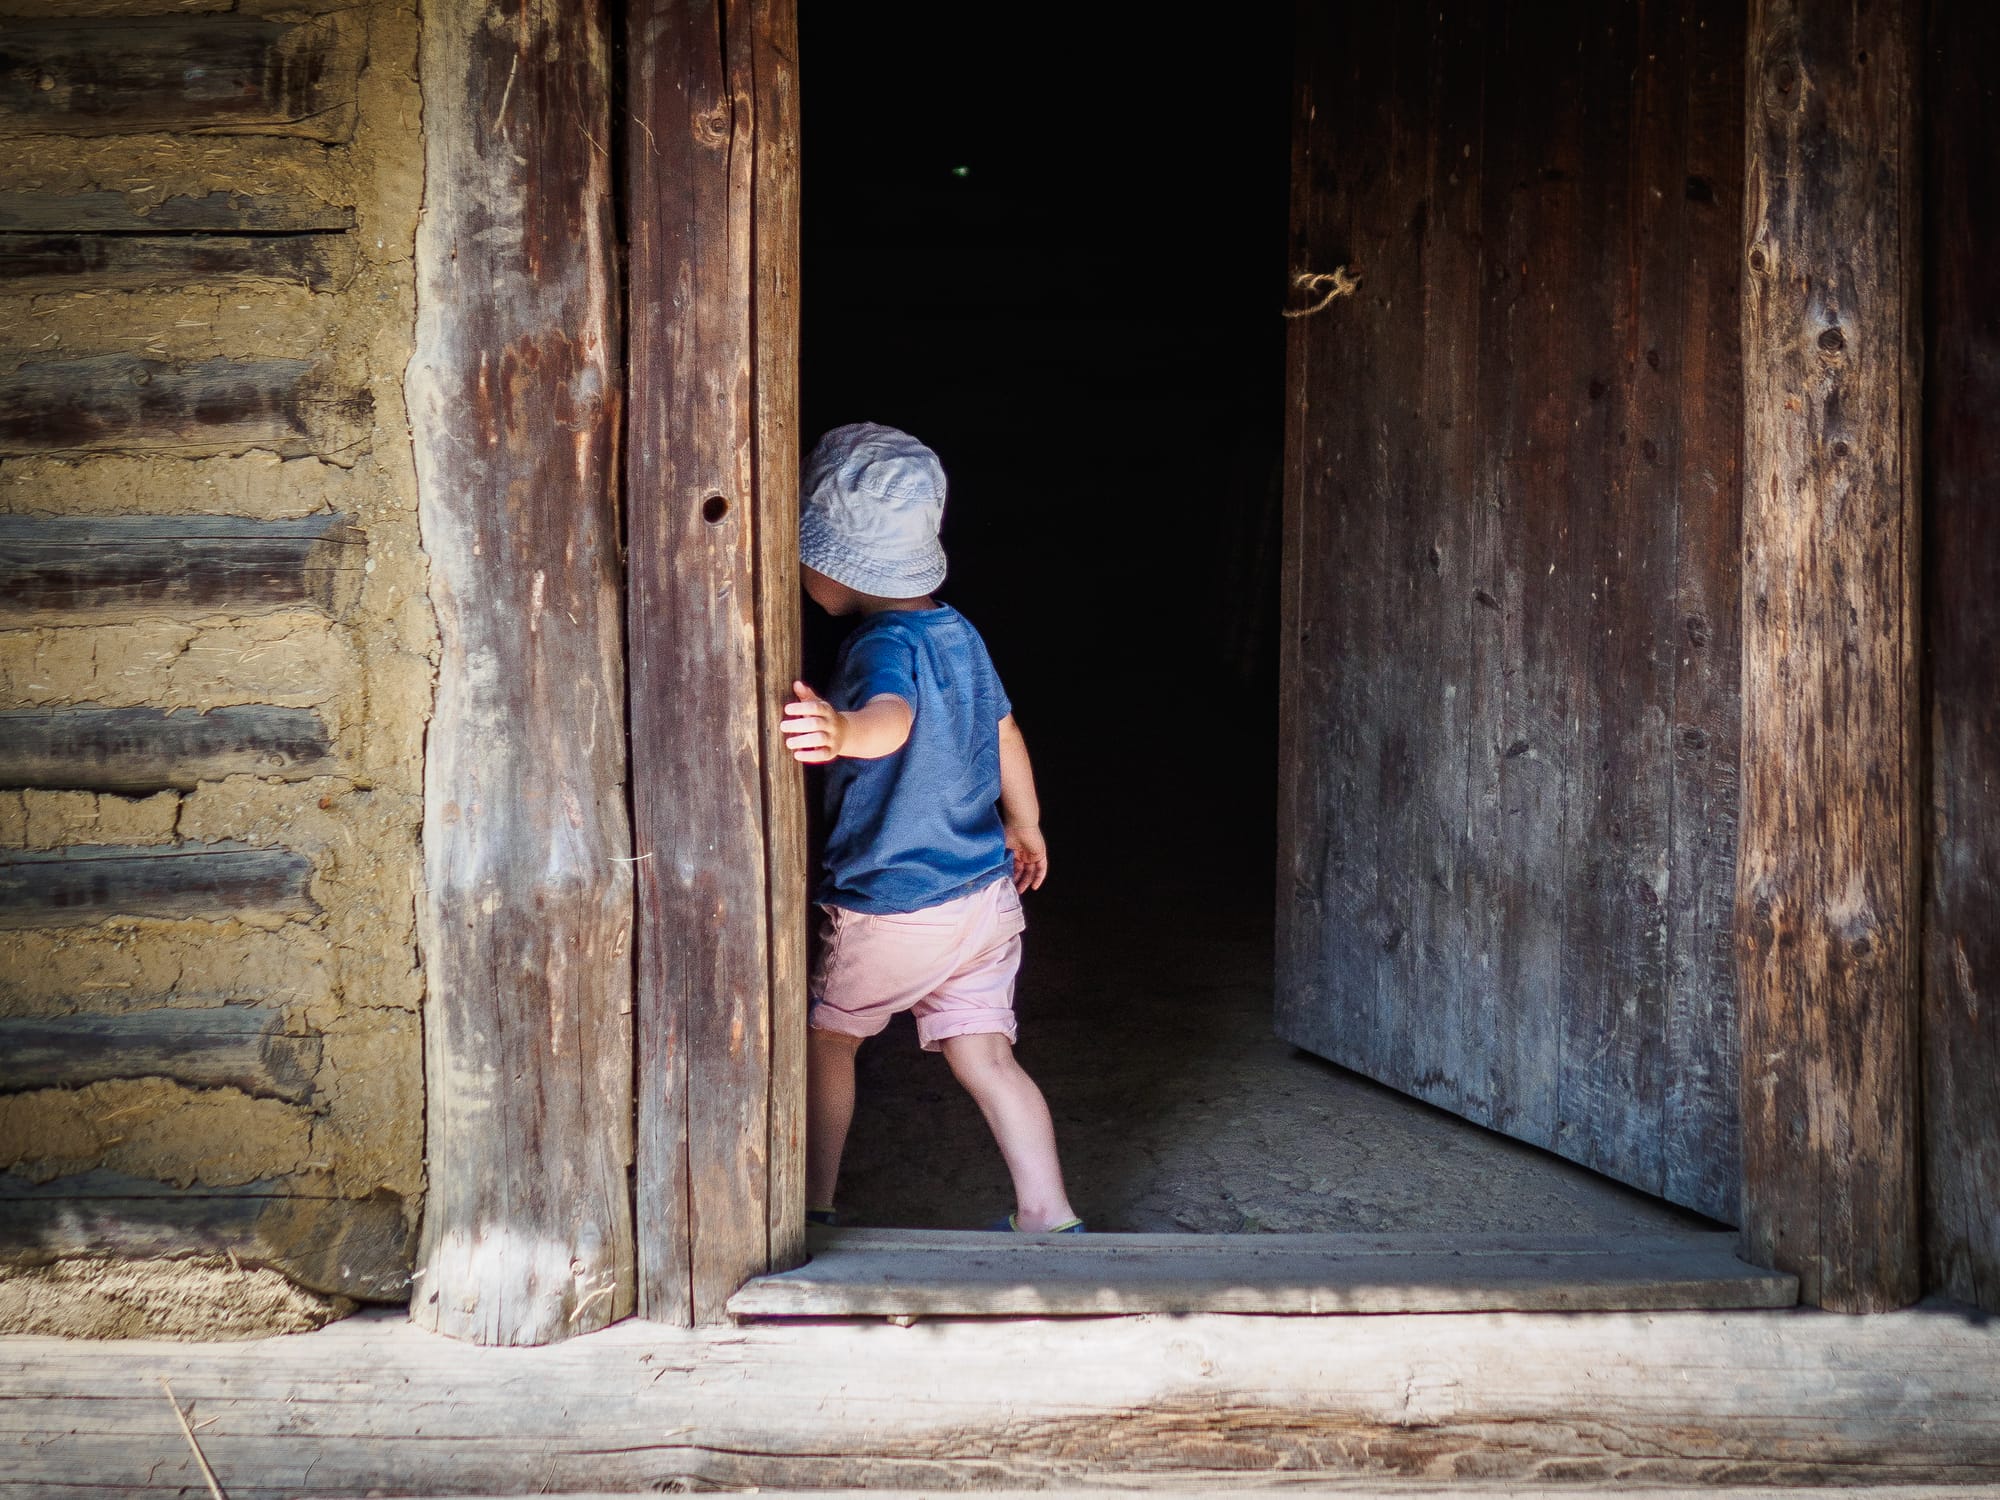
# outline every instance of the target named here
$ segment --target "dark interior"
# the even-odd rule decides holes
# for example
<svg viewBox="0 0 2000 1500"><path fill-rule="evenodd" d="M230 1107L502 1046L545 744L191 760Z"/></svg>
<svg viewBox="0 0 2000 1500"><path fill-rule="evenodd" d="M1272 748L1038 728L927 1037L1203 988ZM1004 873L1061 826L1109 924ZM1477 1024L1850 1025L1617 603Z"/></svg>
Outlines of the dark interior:
<svg viewBox="0 0 2000 1500"><path fill-rule="evenodd" d="M1050 882L1030 898L1019 1055L1051 1098L1074 1202L1096 1229L1203 1231L1658 1226L1676 1211L1362 1080L1276 1040L1271 1023L1280 552L1292 10L1260 0L1213 15L1203 27L1140 26L1112 7L1047 17L906 3L804 8L800 45L803 114L802 397L806 441L834 424L867 419L904 427L937 449L951 479L943 533L952 571L938 596L966 612L987 638L1035 760L1051 854ZM842 1182L841 1209L861 1223L980 1228L1011 1206L1004 1171L973 1107L902 1021L861 1053L861 1099ZM824 683L841 628L808 605L806 670Z"/></svg>
<svg viewBox="0 0 2000 1500"><path fill-rule="evenodd" d="M1112 10L1065 17L1058 53L1045 23L957 6L807 7L801 19L804 160L803 425L809 435L853 419L901 425L938 450L952 482L944 535L952 572L942 594L985 633L1034 751L1064 886L1083 873L1073 861L1115 858L1147 865L1188 859L1195 842L1269 883L1283 327L1280 317L1286 210L1290 12L1265 3L1240 7L1227 27L1133 29Z"/></svg>

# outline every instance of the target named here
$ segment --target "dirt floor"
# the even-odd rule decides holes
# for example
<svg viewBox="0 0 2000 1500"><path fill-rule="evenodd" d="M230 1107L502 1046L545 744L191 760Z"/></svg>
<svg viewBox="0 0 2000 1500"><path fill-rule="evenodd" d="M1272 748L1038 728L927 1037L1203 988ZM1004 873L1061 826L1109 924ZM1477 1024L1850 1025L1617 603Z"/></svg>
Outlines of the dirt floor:
<svg viewBox="0 0 2000 1500"><path fill-rule="evenodd" d="M1020 990L1020 1058L1051 1100L1072 1201L1093 1230L1147 1232L1544 1231L1554 1233L1632 1233L1718 1226L1546 1153L1501 1137L1294 1049L1272 1036L1270 881L1240 855L1219 868L1124 867L1083 850L1067 860L1057 843L1048 886L1028 898L1030 928ZM859 1104L838 1206L852 1223L934 1228L985 1228L1013 1207L1004 1168L982 1121L939 1057L921 1053L906 1017L861 1051Z"/></svg>

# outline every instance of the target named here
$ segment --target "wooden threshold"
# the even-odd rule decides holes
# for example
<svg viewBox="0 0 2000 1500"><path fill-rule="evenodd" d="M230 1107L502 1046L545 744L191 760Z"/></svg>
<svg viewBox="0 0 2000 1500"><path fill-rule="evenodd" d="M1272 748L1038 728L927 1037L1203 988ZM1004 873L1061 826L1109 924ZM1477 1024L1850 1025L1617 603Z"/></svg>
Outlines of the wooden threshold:
<svg viewBox="0 0 2000 1500"><path fill-rule="evenodd" d="M754 1278L727 1302L734 1318L886 1316L1048 1316L1165 1313L1344 1314L1779 1308L1797 1303L1796 1277L1752 1267L1737 1258L1733 1232L1640 1236L1278 1234L1274 1235L1118 1234L1043 1236L948 1231L839 1229L813 1231L810 1263L794 1271Z"/></svg>

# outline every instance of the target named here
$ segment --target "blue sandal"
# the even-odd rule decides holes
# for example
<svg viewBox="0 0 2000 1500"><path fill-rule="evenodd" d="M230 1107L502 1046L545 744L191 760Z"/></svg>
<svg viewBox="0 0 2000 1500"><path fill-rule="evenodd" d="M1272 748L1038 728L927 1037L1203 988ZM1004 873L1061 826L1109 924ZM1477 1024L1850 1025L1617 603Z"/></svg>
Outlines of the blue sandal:
<svg viewBox="0 0 2000 1500"><path fill-rule="evenodd" d="M1079 1218L1073 1217L1042 1231L1026 1231L1021 1229L1017 1222L1017 1214L1011 1212L1006 1218L989 1226L989 1231L996 1232L1055 1234L1086 1233L1085 1223Z"/></svg>

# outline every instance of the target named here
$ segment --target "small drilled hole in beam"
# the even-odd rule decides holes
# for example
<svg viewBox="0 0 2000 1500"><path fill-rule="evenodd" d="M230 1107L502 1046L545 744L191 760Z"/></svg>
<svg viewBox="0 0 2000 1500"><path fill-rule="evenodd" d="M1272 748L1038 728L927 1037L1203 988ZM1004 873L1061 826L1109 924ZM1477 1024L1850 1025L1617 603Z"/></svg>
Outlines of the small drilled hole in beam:
<svg viewBox="0 0 2000 1500"><path fill-rule="evenodd" d="M704 521L712 525L719 524L728 515L729 503L726 497L719 495L712 495L703 502L701 512Z"/></svg>

